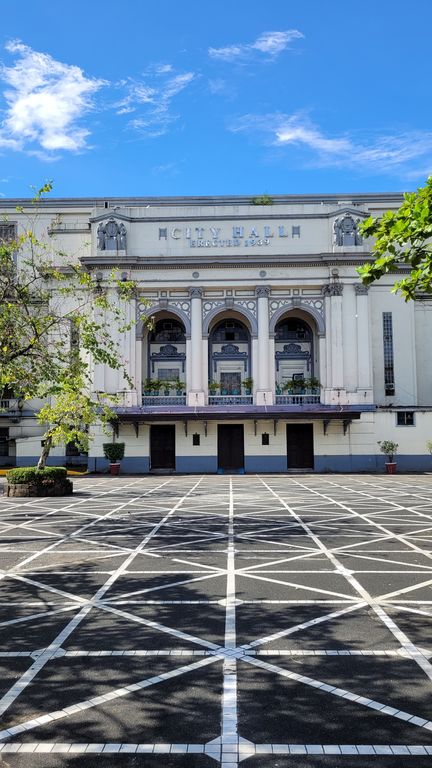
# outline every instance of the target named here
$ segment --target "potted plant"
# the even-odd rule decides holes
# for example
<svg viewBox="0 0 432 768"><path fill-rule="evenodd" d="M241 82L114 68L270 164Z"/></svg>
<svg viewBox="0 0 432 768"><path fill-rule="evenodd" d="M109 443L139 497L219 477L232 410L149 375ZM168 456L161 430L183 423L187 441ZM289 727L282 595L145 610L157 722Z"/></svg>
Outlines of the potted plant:
<svg viewBox="0 0 432 768"><path fill-rule="evenodd" d="M153 395L158 396L160 392L160 390L164 384L164 383L160 381L157 379L153 380L151 380L151 390Z"/></svg>
<svg viewBox="0 0 432 768"><path fill-rule="evenodd" d="M152 383L151 379L147 378L143 383L143 387L144 395L149 396L152 394Z"/></svg>
<svg viewBox="0 0 432 768"><path fill-rule="evenodd" d="M163 391L165 396L169 396L172 384L171 381L166 380L162 382L163 386Z"/></svg>
<svg viewBox="0 0 432 768"><path fill-rule="evenodd" d="M218 382L212 381L210 381L208 385L208 388L211 395L215 395L220 386Z"/></svg>
<svg viewBox="0 0 432 768"><path fill-rule="evenodd" d="M311 390L312 394L316 394L317 390L319 390L320 386L320 381L315 377L313 376L305 382L307 388Z"/></svg>
<svg viewBox="0 0 432 768"><path fill-rule="evenodd" d="M175 382L176 393L178 397L179 396L183 395L184 389L184 382L183 382L178 379Z"/></svg>
<svg viewBox="0 0 432 768"><path fill-rule="evenodd" d="M251 377L246 377L242 382L242 384L245 389L245 393L246 395L250 395L253 387L253 378Z"/></svg>
<svg viewBox="0 0 432 768"><path fill-rule="evenodd" d="M291 380L287 380L289 381L284 382L282 386L282 391L288 393L288 394L292 394L295 386L293 381Z"/></svg>
<svg viewBox="0 0 432 768"><path fill-rule="evenodd" d="M110 463L109 471L111 475L118 475L120 468L120 461L123 459L125 451L125 443L104 443L103 446L104 456Z"/></svg>
<svg viewBox="0 0 432 768"><path fill-rule="evenodd" d="M396 471L396 462L393 461L398 449L398 444L392 441L386 440L382 441L377 441L380 447L380 451L387 456L387 461L385 464L387 474L394 474Z"/></svg>

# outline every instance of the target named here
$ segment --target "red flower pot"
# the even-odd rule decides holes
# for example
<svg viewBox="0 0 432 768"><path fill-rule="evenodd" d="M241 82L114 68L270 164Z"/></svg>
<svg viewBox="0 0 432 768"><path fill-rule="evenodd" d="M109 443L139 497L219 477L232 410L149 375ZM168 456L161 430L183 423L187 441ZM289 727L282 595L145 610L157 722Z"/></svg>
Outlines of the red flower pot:
<svg viewBox="0 0 432 768"><path fill-rule="evenodd" d="M387 462L386 464L385 462L386 472L388 474L395 474L396 472L396 466L397 466L396 462Z"/></svg>
<svg viewBox="0 0 432 768"><path fill-rule="evenodd" d="M110 475L119 475L120 465L120 463L110 463L109 467L109 471Z"/></svg>

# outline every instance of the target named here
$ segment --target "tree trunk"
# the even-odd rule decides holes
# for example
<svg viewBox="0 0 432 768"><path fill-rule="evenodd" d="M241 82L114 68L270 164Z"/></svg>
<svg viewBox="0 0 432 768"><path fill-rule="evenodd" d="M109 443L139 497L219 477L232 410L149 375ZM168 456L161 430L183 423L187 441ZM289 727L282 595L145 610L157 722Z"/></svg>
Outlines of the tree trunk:
<svg viewBox="0 0 432 768"><path fill-rule="evenodd" d="M46 461L49 455L52 444L52 439L51 434L45 438L44 443L37 466L37 469L40 470L45 469Z"/></svg>

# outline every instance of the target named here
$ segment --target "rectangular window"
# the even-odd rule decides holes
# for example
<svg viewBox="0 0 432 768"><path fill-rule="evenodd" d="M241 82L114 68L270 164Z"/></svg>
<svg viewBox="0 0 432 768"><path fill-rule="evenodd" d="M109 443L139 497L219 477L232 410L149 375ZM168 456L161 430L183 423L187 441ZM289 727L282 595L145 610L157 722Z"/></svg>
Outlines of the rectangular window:
<svg viewBox="0 0 432 768"><path fill-rule="evenodd" d="M384 376L385 396L392 396L395 394L394 371L393 335L392 318L392 312L383 312L383 341L384 363Z"/></svg>
<svg viewBox="0 0 432 768"><path fill-rule="evenodd" d="M194 433L192 437L193 439L193 445L195 446L199 446L200 444L200 434L198 433Z"/></svg>
<svg viewBox="0 0 432 768"><path fill-rule="evenodd" d="M396 420L397 426L415 426L414 417L414 411L398 411L396 415Z"/></svg>
<svg viewBox="0 0 432 768"><path fill-rule="evenodd" d="M293 226L292 227L292 237L300 237L300 226L295 225Z"/></svg>
<svg viewBox="0 0 432 768"><path fill-rule="evenodd" d="M16 231L16 224L12 223L0 223L0 243L6 243L11 242L16 239L17 232Z"/></svg>
<svg viewBox="0 0 432 768"><path fill-rule="evenodd" d="M269 445L269 433L262 433L262 445Z"/></svg>

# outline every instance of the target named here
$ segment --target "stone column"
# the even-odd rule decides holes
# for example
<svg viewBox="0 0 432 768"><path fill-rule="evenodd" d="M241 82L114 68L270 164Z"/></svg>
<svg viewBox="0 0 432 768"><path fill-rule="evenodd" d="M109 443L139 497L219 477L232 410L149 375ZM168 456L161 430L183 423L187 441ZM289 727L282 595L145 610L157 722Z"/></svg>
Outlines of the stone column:
<svg viewBox="0 0 432 768"><path fill-rule="evenodd" d="M123 375L121 383L121 392L123 399L123 404L128 407L137 405L138 399L136 377L136 335L134 323L136 319L136 299L133 295L125 301L119 300L120 306L123 310L125 323L132 326L123 332L123 337L120 343L125 369L132 382L132 389L130 383Z"/></svg>
<svg viewBox="0 0 432 768"><path fill-rule="evenodd" d="M356 295L357 347L358 387L360 402L373 402L372 378L371 341L370 336L371 330L370 326L369 311L368 287L360 283L354 286Z"/></svg>
<svg viewBox="0 0 432 768"><path fill-rule="evenodd" d="M337 281L331 283L323 286L322 292L326 299L327 318L329 329L327 340L327 389L325 397L326 403L331 404L337 403L342 405L346 399L346 394L344 390L343 361L343 334L342 311L342 301L343 285Z"/></svg>
<svg viewBox="0 0 432 768"><path fill-rule="evenodd" d="M269 349L270 345L269 330L269 304L268 299L270 292L270 287L266 286L258 286L255 291L257 297L258 339L258 366L254 366L258 372L258 376L256 384L256 401L257 405L271 405L273 402L273 396L272 387L270 384L270 370ZM272 369L274 364L272 360Z"/></svg>
<svg viewBox="0 0 432 768"><path fill-rule="evenodd" d="M190 388L188 392L188 405L193 406L200 406L205 404L205 398L203 386L202 373L203 368L202 343L202 289L198 287L189 288L189 294L191 302L191 342L190 346L191 352L191 375Z"/></svg>

